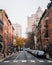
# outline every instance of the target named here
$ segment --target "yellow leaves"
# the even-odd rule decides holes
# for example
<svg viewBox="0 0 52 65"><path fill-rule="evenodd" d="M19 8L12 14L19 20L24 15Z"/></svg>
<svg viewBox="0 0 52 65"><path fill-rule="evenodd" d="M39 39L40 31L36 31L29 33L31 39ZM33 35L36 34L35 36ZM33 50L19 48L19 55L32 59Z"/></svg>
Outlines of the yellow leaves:
<svg viewBox="0 0 52 65"><path fill-rule="evenodd" d="M24 44L24 38L16 37L15 36L16 43L15 41L16 44L14 45L19 46L23 46Z"/></svg>

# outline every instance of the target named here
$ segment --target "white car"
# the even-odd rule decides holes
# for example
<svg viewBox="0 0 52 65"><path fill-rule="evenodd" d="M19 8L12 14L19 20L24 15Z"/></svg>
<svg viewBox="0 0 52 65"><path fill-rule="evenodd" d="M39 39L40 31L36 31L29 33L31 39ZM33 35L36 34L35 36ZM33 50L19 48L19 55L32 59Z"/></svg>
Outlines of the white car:
<svg viewBox="0 0 52 65"><path fill-rule="evenodd" d="M38 50L33 50L32 53L33 54L37 57L45 57L45 55L44 51Z"/></svg>

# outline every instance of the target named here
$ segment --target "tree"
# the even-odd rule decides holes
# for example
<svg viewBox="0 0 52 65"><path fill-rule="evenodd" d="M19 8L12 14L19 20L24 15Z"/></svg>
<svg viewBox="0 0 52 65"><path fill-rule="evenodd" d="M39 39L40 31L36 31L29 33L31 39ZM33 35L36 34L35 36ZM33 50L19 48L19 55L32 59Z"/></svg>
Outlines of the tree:
<svg viewBox="0 0 52 65"><path fill-rule="evenodd" d="M15 39L14 45L17 46L23 47L22 46L24 45L24 38L23 38L16 36Z"/></svg>

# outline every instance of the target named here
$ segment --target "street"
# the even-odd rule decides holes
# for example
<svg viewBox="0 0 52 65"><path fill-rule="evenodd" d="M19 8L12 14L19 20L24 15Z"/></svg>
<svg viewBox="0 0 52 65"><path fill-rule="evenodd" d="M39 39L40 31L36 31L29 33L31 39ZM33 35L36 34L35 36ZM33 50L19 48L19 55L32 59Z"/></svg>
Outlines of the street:
<svg viewBox="0 0 52 65"><path fill-rule="evenodd" d="M44 0L46 1L42 0L0 0L0 65L52 65L52 0Z"/></svg>
<svg viewBox="0 0 52 65"><path fill-rule="evenodd" d="M52 60L50 60L43 58L37 58L32 55L26 51L22 51L15 53L15 54L1 62L0 61L0 65L18 65L16 64L21 65L33 65L31 64L36 65L52 65Z"/></svg>

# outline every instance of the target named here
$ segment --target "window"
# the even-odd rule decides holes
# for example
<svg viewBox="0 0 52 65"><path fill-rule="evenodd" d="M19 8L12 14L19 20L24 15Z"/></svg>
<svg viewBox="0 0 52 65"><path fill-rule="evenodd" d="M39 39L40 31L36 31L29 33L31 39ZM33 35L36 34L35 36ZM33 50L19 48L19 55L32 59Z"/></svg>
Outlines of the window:
<svg viewBox="0 0 52 65"><path fill-rule="evenodd" d="M48 24L52 24L52 19L49 19L49 20Z"/></svg>

